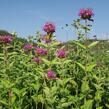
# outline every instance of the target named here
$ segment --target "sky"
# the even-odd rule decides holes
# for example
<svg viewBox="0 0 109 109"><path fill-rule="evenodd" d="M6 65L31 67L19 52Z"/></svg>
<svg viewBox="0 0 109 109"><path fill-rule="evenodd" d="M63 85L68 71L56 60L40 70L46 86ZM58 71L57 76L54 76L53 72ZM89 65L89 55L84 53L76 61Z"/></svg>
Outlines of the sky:
<svg viewBox="0 0 109 109"><path fill-rule="evenodd" d="M67 28L66 29L65 24L70 24L74 22L72 21L78 18L78 11L82 8L92 8L94 12L94 19L93 28L91 32L90 37L94 36L92 35L97 35L97 37L102 39L105 38L109 38L109 0L0 0L0 29L2 29L6 30L10 32L17 32L19 37L27 37L30 35L35 35L36 31L40 31L43 35L44 33L44 31L42 30L44 23L49 22L47 21L53 22L56 26L56 34L55 32L56 38L60 41L67 41L72 39L76 39L77 37L76 35L73 27L69 27ZM64 27L63 29L61 28Z"/></svg>

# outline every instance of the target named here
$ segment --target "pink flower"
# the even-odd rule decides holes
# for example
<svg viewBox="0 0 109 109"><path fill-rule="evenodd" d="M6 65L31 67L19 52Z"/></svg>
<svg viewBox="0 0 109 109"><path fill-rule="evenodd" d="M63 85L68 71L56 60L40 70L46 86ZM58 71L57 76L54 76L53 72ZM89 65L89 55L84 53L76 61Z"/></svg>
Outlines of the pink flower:
<svg viewBox="0 0 109 109"><path fill-rule="evenodd" d="M47 75L48 78L51 79L56 79L56 75L55 72L51 71L52 70L48 70Z"/></svg>
<svg viewBox="0 0 109 109"><path fill-rule="evenodd" d="M65 58L67 54L65 50L61 49L57 51L57 57L60 58Z"/></svg>
<svg viewBox="0 0 109 109"><path fill-rule="evenodd" d="M7 36L0 36L0 42L4 43L8 43L12 42L12 36L11 36L5 35Z"/></svg>
<svg viewBox="0 0 109 109"><path fill-rule="evenodd" d="M82 19L86 19L90 20L90 19L94 14L92 9L88 8L89 9L81 9L80 8L79 15Z"/></svg>
<svg viewBox="0 0 109 109"><path fill-rule="evenodd" d="M25 44L23 47L23 48L25 51L29 51L32 50L33 46L32 44Z"/></svg>
<svg viewBox="0 0 109 109"><path fill-rule="evenodd" d="M35 52L39 55L47 55L47 50L46 50L42 48L36 48Z"/></svg>
<svg viewBox="0 0 109 109"><path fill-rule="evenodd" d="M33 61L37 63L38 64L40 64L42 62L41 58L37 57L36 57L32 59L34 60Z"/></svg>
<svg viewBox="0 0 109 109"><path fill-rule="evenodd" d="M43 30L48 33L52 33L55 32L55 25L53 23L49 22L48 22L44 25Z"/></svg>

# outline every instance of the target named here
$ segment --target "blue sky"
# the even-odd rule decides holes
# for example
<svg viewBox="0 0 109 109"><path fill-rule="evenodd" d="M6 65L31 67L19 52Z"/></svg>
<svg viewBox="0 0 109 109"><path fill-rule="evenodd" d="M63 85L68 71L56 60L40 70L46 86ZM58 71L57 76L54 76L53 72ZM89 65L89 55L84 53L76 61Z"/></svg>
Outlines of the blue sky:
<svg viewBox="0 0 109 109"><path fill-rule="evenodd" d="M66 28L62 30L61 27L65 26L66 23L70 24L71 23L72 23L74 19L78 18L78 12L80 8L92 8L94 11L95 15L94 17L95 21L93 24L93 29L91 33L91 36L95 34L97 34L100 38L104 37L103 34L109 34L109 0L0 0L0 29L4 29L9 31L10 32L16 31L20 37L26 37L30 35L34 35L37 30L43 32L42 29L44 23L48 21L51 21L55 23L57 28L56 31L56 35L58 40L63 41L69 40L71 39L75 39L76 37L75 33L73 28Z"/></svg>

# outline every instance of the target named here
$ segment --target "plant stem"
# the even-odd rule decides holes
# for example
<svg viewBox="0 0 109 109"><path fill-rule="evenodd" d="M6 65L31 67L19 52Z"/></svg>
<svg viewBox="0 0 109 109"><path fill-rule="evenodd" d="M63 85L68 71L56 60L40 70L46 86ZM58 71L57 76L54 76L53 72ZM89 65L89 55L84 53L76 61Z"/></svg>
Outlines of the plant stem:
<svg viewBox="0 0 109 109"><path fill-rule="evenodd" d="M86 19L85 22L85 38L84 43L87 48L87 40L88 42L87 38L88 40L87 35L87 23L88 23Z"/></svg>
<svg viewBox="0 0 109 109"><path fill-rule="evenodd" d="M8 63L7 59L8 61L8 52L5 44L3 44L3 48L4 60L4 67L7 68Z"/></svg>

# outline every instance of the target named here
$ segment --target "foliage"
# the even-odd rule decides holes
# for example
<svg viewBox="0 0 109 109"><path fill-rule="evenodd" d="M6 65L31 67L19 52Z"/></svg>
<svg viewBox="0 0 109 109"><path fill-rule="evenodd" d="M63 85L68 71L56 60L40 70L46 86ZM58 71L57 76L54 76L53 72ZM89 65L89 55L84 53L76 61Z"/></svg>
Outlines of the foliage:
<svg viewBox="0 0 109 109"><path fill-rule="evenodd" d="M63 45L59 42L53 39L53 33L49 35L52 37L49 37L52 42L48 43L41 41L37 41L34 37L29 39L28 41L22 40L14 36L13 42L9 43L1 43L0 46L1 51L0 52L0 109L108 109L109 107L109 64L108 60L109 58L108 54L108 50L99 48L105 46L103 42L97 41L90 41L86 39L82 38L81 40L73 41L69 42L68 46ZM29 51L25 51L22 46L26 43L30 43L33 47ZM79 28L83 31L87 32L85 28ZM58 50L64 50L62 51L57 54ZM46 54L42 52L47 51ZM39 58L41 60L35 60ZM97 46L100 44L102 46Z"/></svg>

